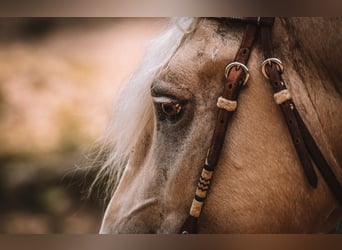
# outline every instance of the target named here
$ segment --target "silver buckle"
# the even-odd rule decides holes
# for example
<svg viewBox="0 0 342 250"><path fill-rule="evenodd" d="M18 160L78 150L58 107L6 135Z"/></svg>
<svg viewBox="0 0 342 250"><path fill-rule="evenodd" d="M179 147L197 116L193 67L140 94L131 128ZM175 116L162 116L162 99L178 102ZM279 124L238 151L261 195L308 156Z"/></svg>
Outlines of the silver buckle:
<svg viewBox="0 0 342 250"><path fill-rule="evenodd" d="M243 83L243 87L246 84L249 78L250 74L249 75L249 70L246 65L242 64L244 63L237 62L234 62L230 63L226 66L225 71L225 76L227 80L229 72L232 69L230 68L236 67L237 70L241 67L243 70L245 74L244 82Z"/></svg>
<svg viewBox="0 0 342 250"><path fill-rule="evenodd" d="M284 71L284 67L283 64L280 59L276 58L269 58L265 60L264 60L261 65L262 74L263 74L266 79L269 79L269 76L267 75L266 68L266 64L272 65L270 64L275 63L278 71L281 75Z"/></svg>

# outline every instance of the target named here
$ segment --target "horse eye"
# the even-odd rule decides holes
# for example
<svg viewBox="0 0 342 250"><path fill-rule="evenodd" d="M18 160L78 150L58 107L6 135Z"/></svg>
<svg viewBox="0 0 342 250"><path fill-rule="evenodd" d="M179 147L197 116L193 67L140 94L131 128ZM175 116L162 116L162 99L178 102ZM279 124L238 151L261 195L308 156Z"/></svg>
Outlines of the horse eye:
<svg viewBox="0 0 342 250"><path fill-rule="evenodd" d="M153 102L155 106L156 114L158 120L162 121L166 120L172 123L174 123L178 121L182 116L185 110L186 101L178 100L178 99L165 96L155 96L151 98L153 98Z"/></svg>
<svg viewBox="0 0 342 250"><path fill-rule="evenodd" d="M181 112L182 108L181 104L177 103L162 103L161 106L161 108L164 114L168 116L173 116L177 115Z"/></svg>

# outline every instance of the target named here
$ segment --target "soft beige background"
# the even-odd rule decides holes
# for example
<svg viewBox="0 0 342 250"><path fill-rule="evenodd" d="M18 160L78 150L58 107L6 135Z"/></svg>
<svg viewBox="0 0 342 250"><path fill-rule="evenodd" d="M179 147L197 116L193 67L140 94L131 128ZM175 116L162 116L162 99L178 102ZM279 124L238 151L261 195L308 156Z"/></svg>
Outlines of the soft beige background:
<svg viewBox="0 0 342 250"><path fill-rule="evenodd" d="M76 164L82 160L85 151L103 131L109 119L112 105L122 83L129 78L130 74L139 61L150 38L161 32L166 26L167 20L154 18L147 19L135 18L129 19L116 18L106 19L0 19L0 232L25 233L70 232L74 233L97 232L102 214L104 209L99 198L95 196L88 200L81 199L90 180L79 172L75 172Z"/></svg>

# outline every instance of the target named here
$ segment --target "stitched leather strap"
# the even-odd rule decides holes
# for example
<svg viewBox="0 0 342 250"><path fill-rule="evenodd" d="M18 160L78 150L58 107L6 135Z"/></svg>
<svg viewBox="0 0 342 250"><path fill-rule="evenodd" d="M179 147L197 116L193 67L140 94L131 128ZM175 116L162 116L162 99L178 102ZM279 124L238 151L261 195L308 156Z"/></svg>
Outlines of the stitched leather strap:
<svg viewBox="0 0 342 250"><path fill-rule="evenodd" d="M217 165L222 148L228 123L231 118L234 111L233 110L229 111L223 108L219 108L214 131L211 143L206 160L206 162L203 168L199 182L196 190L196 194L191 207L189 215L181 229L181 233L197 233L197 221L206 197L207 192L209 188L212 174L210 174L210 179L204 177L205 173L212 173ZM233 66L229 72L228 72L222 95L222 97L230 101L236 101L237 99L246 77L245 72L241 66L238 68ZM258 28L257 24L255 23L247 24L240 47L235 57L235 62L247 64L254 41L255 40Z"/></svg>

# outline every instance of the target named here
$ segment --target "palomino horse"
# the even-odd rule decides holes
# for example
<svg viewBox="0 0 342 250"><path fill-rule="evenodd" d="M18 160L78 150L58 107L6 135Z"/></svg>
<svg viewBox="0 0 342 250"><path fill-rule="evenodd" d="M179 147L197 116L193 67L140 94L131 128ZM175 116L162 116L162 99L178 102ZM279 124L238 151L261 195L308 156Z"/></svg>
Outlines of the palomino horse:
<svg viewBox="0 0 342 250"><path fill-rule="evenodd" d="M154 41L146 56L122 92L106 137L106 158L98 176L107 175L112 190L111 197L102 222L101 233L178 233L188 215L196 190L196 186L210 146L218 111L217 101L224 88L226 64L233 61L242 39L246 24L229 19L204 18L200 19L180 19L162 35ZM267 233L326 232L333 229L342 216L341 207L315 165L314 169L317 174L317 187L313 188L308 182L279 106L274 102L272 88L261 72L260 65L264 60L260 41L256 40L247 65L250 71L250 78L239 95L237 108L228 124L222 150L198 224L198 233ZM342 64L342 18L276 18L273 27L272 36L275 55L282 60L285 68L282 76L301 116L335 175L340 184L342 180L342 85L340 68Z"/></svg>

